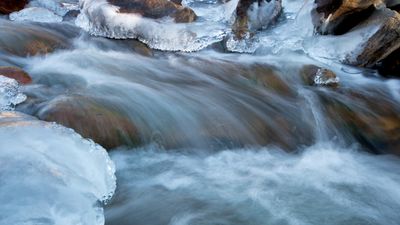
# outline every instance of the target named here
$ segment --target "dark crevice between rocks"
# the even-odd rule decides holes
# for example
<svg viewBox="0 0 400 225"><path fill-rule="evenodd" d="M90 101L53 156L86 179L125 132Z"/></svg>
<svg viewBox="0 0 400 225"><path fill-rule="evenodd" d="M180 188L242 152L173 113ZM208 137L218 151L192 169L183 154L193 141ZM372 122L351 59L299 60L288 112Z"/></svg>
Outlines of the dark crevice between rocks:
<svg viewBox="0 0 400 225"><path fill-rule="evenodd" d="M375 67L375 69L377 69L380 75L387 77L396 77L400 78L400 48L399 48L383 60L377 63Z"/></svg>

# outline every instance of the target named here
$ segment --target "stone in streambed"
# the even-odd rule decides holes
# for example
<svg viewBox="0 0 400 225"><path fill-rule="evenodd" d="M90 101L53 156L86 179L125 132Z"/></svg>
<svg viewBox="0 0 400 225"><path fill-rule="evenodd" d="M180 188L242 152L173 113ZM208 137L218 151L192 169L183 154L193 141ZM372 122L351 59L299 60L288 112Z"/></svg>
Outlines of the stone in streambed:
<svg viewBox="0 0 400 225"><path fill-rule="evenodd" d="M276 21L282 10L282 4L281 0L240 0L236 9L236 16L235 21L232 28L234 34L237 39L242 39L247 37L253 33L258 30L265 29Z"/></svg>
<svg viewBox="0 0 400 225"><path fill-rule="evenodd" d="M28 73L27 73L23 70L17 67L5 66L0 66L0 75L10 78L14 79L20 83L21 84L28 84L32 82L32 78L30 77Z"/></svg>
<svg viewBox="0 0 400 225"><path fill-rule="evenodd" d="M56 122L65 126L73 129L84 137L89 138L106 148L110 149L124 145L133 146L137 145L140 140L137 129L131 120L124 114L110 107L105 106L94 99L88 97L78 96L72 96L54 100L39 111L37 116L41 119L47 121Z"/></svg>
<svg viewBox="0 0 400 225"><path fill-rule="evenodd" d="M109 3L118 7L119 7L119 13L129 13L138 14L144 17L154 19L159 19L165 17L170 17L174 18L175 22L180 23L189 23L194 21L197 17L193 10L176 3L172 1L166 0L108 0Z"/></svg>
<svg viewBox="0 0 400 225"><path fill-rule="evenodd" d="M79 34L76 29L70 29L66 26L63 27L68 33L68 35L53 29L46 28L38 25L30 24L15 23L5 20L0 20L0 50L14 55L21 56L31 56L41 54L45 54L50 53L59 48L67 48L70 44L69 40L67 39L69 35Z"/></svg>
<svg viewBox="0 0 400 225"><path fill-rule="evenodd" d="M400 155L400 109L397 102L384 95L378 94L383 91L372 90L364 92L356 90L347 90L339 89L335 93L324 92L318 92L324 106L327 118L337 127L339 127L342 136L351 135L366 149L374 153L381 154L391 154Z"/></svg>
<svg viewBox="0 0 400 225"><path fill-rule="evenodd" d="M320 86L337 87L339 84L339 79L333 71L320 67L313 65L304 65L300 71L300 74L303 81L306 85L316 86Z"/></svg>
<svg viewBox="0 0 400 225"><path fill-rule="evenodd" d="M1 0L0 3L0 14L9 14L13 12L18 11L24 8L25 6L28 2L28 0Z"/></svg>

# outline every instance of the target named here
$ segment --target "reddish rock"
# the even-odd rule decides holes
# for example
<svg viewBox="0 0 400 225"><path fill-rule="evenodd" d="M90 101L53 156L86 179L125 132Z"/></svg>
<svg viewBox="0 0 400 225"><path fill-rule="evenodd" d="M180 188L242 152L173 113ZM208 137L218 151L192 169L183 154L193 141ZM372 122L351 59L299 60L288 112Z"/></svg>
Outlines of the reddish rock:
<svg viewBox="0 0 400 225"><path fill-rule="evenodd" d="M28 73L21 69L16 67L0 66L0 75L11 78L16 80L21 84L28 84L32 82L32 80Z"/></svg>
<svg viewBox="0 0 400 225"><path fill-rule="evenodd" d="M144 17L150 18L157 19L169 16L174 18L175 22L180 23L189 23L194 21L197 17L194 11L189 8L184 7L180 4L178 4L174 1L164 0L108 0L109 3L119 7L119 13L133 13L142 15Z"/></svg>
<svg viewBox="0 0 400 225"><path fill-rule="evenodd" d="M1 0L0 3L0 14L9 14L13 12L18 11L24 8L25 6L28 2L28 0Z"/></svg>
<svg viewBox="0 0 400 225"><path fill-rule="evenodd" d="M70 44L69 40L67 39L67 35L61 34L54 30L49 29L36 25L30 24L30 25L18 23L11 22L6 20L0 20L0 51L4 51L14 55L21 56L31 56L41 54L45 54L53 52L56 48L67 48Z"/></svg>
<svg viewBox="0 0 400 225"><path fill-rule="evenodd" d="M137 129L131 120L124 114L116 110L99 103L95 100L88 97L78 96L71 96L71 97L59 99L51 102L45 107L40 110L38 114L39 118L46 121L56 122L60 124L73 129L84 137L89 138L98 143L107 149L118 147L123 145L134 146L138 144L140 140Z"/></svg>

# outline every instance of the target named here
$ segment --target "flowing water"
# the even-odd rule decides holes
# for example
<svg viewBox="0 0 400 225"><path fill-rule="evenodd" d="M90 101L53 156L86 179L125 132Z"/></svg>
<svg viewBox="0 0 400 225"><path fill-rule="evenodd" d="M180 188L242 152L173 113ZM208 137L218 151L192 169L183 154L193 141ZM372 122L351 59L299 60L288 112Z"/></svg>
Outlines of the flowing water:
<svg viewBox="0 0 400 225"><path fill-rule="evenodd" d="M317 48L333 41L329 38L311 37L307 13L302 10L308 3L286 0L283 18L271 30L257 34L251 42L227 44L230 49L254 54L225 53L218 42L229 37L230 6L216 1L183 1L200 15L200 23L187 27L178 25L171 28L197 34L195 39L173 32L166 36L156 27L133 35L156 49L193 51L203 49L195 53L153 51L136 41L108 39L89 35L99 29L88 22L93 11L80 15L77 22L50 23L12 22L0 18L0 65L20 66L33 77L33 84L20 86L12 80L0 76L0 107L5 111L0 114L0 200L7 203L0 206L0 224L71 224L144 225L169 224L173 225L196 224L255 224L300 225L305 224L398 225L400 220L400 158L385 153L400 154L400 80L379 77L375 71L351 67L340 63L341 50L352 43L346 43L334 54ZM106 138L110 127L134 127L130 141L109 152L112 163L101 147L64 127L30 117L53 121L51 116L60 105L71 104L81 110L90 105L84 116L87 120L62 120L78 131L96 130L94 134ZM300 75L304 65L312 64L333 70L338 77L339 87L306 84ZM95 34L120 38L133 33L128 29L116 28L109 20L108 29L118 32ZM46 1L35 0L33 6L46 8L63 17L65 8L58 8ZM45 54L34 54L38 45L47 47ZM78 5L73 1L64 1L71 10ZM104 147L114 146L113 138L103 143ZM148 21L140 21L138 27L149 25ZM147 39L153 33L162 39ZM207 14L209 9L219 13ZM30 192L25 201L20 199Z"/></svg>

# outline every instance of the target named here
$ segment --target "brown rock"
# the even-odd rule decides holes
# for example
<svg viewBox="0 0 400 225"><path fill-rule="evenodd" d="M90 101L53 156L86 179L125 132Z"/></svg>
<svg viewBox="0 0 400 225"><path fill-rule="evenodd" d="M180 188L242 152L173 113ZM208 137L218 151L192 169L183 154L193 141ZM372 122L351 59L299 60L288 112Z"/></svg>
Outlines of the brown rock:
<svg viewBox="0 0 400 225"><path fill-rule="evenodd" d="M11 21L1 20L0 23L0 51L4 51L18 56L31 56L39 54L46 54L52 52L58 48L66 48L69 46L69 42L64 35L58 34L57 32L34 25L29 25L17 23L9 22Z"/></svg>
<svg viewBox="0 0 400 225"><path fill-rule="evenodd" d="M349 132L363 147L375 153L395 154L400 156L400 110L396 102L392 100L387 96L379 94L378 93L383 91L372 90L365 92L349 90L341 90L340 92L328 95L327 92L321 92L320 96L325 107L326 114L335 126L340 128L342 135L346 136L345 132Z"/></svg>
<svg viewBox="0 0 400 225"><path fill-rule="evenodd" d="M337 87L339 84L339 80L334 72L330 70L313 65L304 65L300 72L301 77L303 81L306 85L317 86L322 86Z"/></svg>
<svg viewBox="0 0 400 225"><path fill-rule="evenodd" d="M18 11L24 8L25 6L28 2L28 0L1 0L0 3L0 14L9 14L13 12Z"/></svg>
<svg viewBox="0 0 400 225"><path fill-rule="evenodd" d="M365 27L372 26L370 27L379 25L379 29L372 35L366 41L360 45L358 49L347 56L346 62L353 65L365 67L373 67L378 62L384 59L388 56L395 51L400 48L400 14L392 10L388 9L382 9L376 11L368 20L356 27L359 29Z"/></svg>
<svg viewBox="0 0 400 225"><path fill-rule="evenodd" d="M236 12L236 18L232 29L234 34L237 39L242 39L252 34L251 33L261 29L265 29L270 25L274 23L279 16L282 10L282 5L281 0L240 0L237 7ZM265 11L272 11L272 13L270 14L265 13ZM250 17L250 14L257 15L256 17ZM256 5L259 7L254 7Z"/></svg>
<svg viewBox="0 0 400 225"><path fill-rule="evenodd" d="M383 4L382 0L315 0L315 8L312 12L312 16L314 25L319 33L324 34L341 34L345 33L355 26L369 17L374 11L377 7Z"/></svg>
<svg viewBox="0 0 400 225"><path fill-rule="evenodd" d="M48 105L40 110L38 114L39 118L46 121L56 122L72 129L86 138L90 138L97 143L108 149L114 148L123 145L134 146L139 143L138 131L132 121L122 113L109 107L107 107L93 99L81 96L71 96L73 97L64 98L53 101Z"/></svg>
<svg viewBox="0 0 400 225"><path fill-rule="evenodd" d="M16 80L21 84L28 84L32 82L32 80L28 73L21 69L16 67L0 66L0 75L11 78Z"/></svg>
<svg viewBox="0 0 400 225"><path fill-rule="evenodd" d="M193 10L176 3L172 1L166 0L108 0L109 3L119 7L119 13L133 13L142 15L144 17L150 18L157 19L169 16L175 19L175 22L180 23L189 23L194 21L197 17Z"/></svg>

